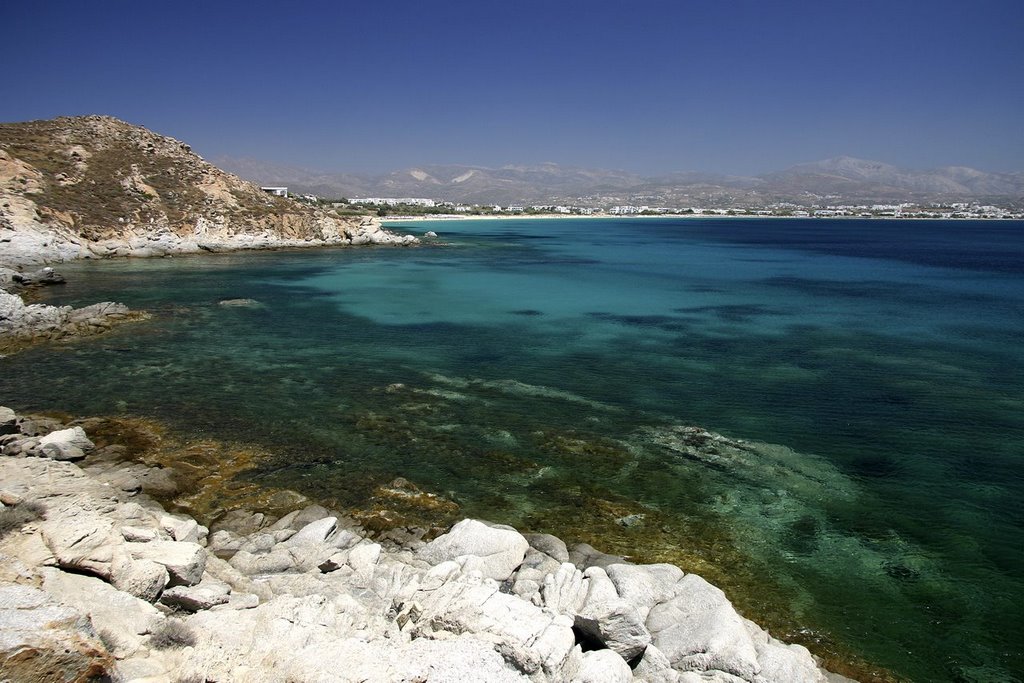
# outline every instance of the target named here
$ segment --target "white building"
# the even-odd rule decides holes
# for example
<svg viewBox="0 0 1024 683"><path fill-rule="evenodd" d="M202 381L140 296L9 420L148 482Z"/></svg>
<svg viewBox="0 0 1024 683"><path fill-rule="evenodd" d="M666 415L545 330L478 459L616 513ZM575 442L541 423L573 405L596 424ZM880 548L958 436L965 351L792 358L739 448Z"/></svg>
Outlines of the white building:
<svg viewBox="0 0 1024 683"><path fill-rule="evenodd" d="M424 198L355 198L350 200L350 203L356 204L358 203L365 204L395 206L400 204L432 208L436 206L435 200Z"/></svg>

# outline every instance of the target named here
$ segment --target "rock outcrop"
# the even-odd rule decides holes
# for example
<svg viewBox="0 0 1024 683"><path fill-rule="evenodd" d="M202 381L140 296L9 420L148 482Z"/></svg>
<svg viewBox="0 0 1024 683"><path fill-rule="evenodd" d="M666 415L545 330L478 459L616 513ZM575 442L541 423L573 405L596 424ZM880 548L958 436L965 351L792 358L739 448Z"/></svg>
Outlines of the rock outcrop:
<svg viewBox="0 0 1024 683"><path fill-rule="evenodd" d="M88 336L103 333L122 323L147 317L145 313L132 311L121 303L103 302L79 308L38 304L26 305L20 296L0 289L0 351L44 340L56 340L74 336Z"/></svg>
<svg viewBox="0 0 1024 683"><path fill-rule="evenodd" d="M433 541L384 546L339 523L344 516L314 505L276 520L257 514L236 514L237 526L219 522L215 534L185 515L169 514L146 495L108 485L42 444L64 443L88 456L87 434L52 420L26 418L0 407L0 593L0 664L9 680L86 680L107 675L113 680L358 681L431 680L544 681L726 681L812 683L841 680L821 670L805 648L781 643L736 613L722 592L699 577L669 565L632 565L586 548L570 550L557 537L521 534L509 527L466 519Z"/></svg>
<svg viewBox="0 0 1024 683"><path fill-rule="evenodd" d="M256 186L207 163L182 142L106 116L86 116L0 125L0 264L23 266L76 259L310 246L415 243L417 238L385 231L375 217L344 217L285 198L269 195Z"/></svg>

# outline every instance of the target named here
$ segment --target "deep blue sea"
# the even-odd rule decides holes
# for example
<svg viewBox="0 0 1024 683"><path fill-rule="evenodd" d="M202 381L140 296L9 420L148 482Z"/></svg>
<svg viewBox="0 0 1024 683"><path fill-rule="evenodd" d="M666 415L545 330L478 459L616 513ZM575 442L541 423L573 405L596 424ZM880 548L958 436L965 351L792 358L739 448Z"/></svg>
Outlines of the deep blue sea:
<svg viewBox="0 0 1024 683"><path fill-rule="evenodd" d="M753 616L776 609L813 640L829 641L914 681L1022 681L1024 661L1024 222L657 218L464 221L398 224L396 231L438 231L441 239L421 247L320 250L66 264L67 286L43 291L44 301L79 305L109 298L152 311L155 318L100 338L36 349L0 359L0 403L19 409L154 417L191 436L251 440L279 450L284 458L257 478L315 496L359 504L347 482L402 477L458 502L463 512L538 530L581 528L614 510L645 510L665 523L645 536L642 513L622 529L639 546L691 519L725 539L722 554L701 550L703 560L726 576L735 563L737 603ZM682 425L694 425L757 445L742 458L696 459L672 440ZM672 537L681 553L700 545L692 538ZM255 305L226 307L219 300L253 298Z"/></svg>

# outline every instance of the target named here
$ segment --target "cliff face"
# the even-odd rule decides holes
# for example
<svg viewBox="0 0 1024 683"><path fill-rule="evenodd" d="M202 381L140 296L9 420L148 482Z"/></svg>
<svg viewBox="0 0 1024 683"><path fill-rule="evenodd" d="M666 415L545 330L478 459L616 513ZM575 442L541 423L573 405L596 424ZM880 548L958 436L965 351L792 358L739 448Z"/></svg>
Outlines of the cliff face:
<svg viewBox="0 0 1024 683"><path fill-rule="evenodd" d="M151 255L253 248L376 243L408 243L416 240L384 231L374 218L342 217L284 198L270 196L254 185L209 164L191 150L188 144L106 116L86 116L0 125L0 262L24 264L121 255Z"/></svg>

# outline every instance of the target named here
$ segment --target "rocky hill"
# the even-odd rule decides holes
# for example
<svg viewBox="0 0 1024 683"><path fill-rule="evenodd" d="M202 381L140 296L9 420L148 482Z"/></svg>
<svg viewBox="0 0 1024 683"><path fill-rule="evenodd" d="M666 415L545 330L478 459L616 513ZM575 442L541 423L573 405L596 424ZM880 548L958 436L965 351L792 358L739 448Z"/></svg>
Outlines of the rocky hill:
<svg viewBox="0 0 1024 683"><path fill-rule="evenodd" d="M342 217L288 199L269 195L256 186L207 163L184 143L107 116L86 116L0 125L0 262L24 264L121 255L149 256L169 253L297 246L411 242L413 238L386 233L374 219Z"/></svg>

